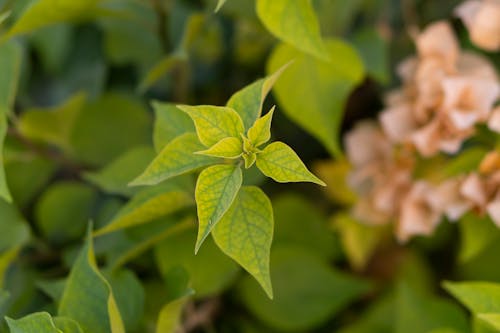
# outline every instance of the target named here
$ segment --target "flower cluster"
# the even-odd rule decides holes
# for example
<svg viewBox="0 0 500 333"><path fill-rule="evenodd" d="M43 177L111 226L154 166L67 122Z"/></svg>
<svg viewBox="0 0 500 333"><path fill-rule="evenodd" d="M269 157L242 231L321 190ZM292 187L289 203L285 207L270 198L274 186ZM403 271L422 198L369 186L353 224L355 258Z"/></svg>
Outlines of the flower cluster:
<svg viewBox="0 0 500 333"><path fill-rule="evenodd" d="M500 228L500 152L493 151L485 156L477 172L462 175L449 179L433 181L431 177L418 178L416 169L422 159L432 158L444 153L448 155L458 153L466 140L474 136L478 125L484 124L493 132L500 133L500 107L494 107L500 95L500 84L494 67L483 56L461 50L450 25L446 22L440 21L429 26L415 38L417 55L404 61L398 68L398 74L402 81L402 87L389 93L386 99L386 108L380 113L378 121L365 121L358 124L344 139L348 158L354 169L349 176L348 182L358 195L359 199L353 210L354 215L362 221L373 224L382 224L395 220L397 238L403 242L415 235L430 235L444 216L454 222L467 212L488 213ZM499 49L500 27L500 2L495 0L465 2L457 11L470 31L473 42L490 50ZM478 18L497 10L496 24L487 25ZM483 7L489 7L488 13L483 13Z"/></svg>

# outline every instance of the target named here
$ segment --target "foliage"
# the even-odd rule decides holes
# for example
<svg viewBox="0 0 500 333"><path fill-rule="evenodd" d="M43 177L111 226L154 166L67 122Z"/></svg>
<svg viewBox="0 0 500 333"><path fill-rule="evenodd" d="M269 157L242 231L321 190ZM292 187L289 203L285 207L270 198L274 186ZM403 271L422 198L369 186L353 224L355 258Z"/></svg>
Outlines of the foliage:
<svg viewBox="0 0 500 333"><path fill-rule="evenodd" d="M459 0L434 1L342 0L0 0L0 333L291 332L491 333L500 331L500 271L498 261L500 230L493 222L500 218L498 183L500 115L498 107L498 53L493 25L481 25L482 6L494 6L494 1L475 2L473 13L462 5L455 12L464 22L432 30L441 38L438 47L424 38L433 20L449 20ZM461 145L452 154L444 144L427 154L435 143L419 145L412 135L396 140L394 130L416 131L402 115L401 99L431 114L434 104L418 104L422 95L434 97L456 117L472 127L457 133L443 126L434 137L440 144L456 133ZM450 103L449 76L491 80L480 89L456 94L457 105ZM398 66L403 88L381 105L384 91L397 84L396 64L412 54L412 41L416 41L418 74L403 66ZM374 204L401 202L390 214L377 214ZM458 36L456 43L443 37L443 29ZM450 188L455 189L453 200L442 199ZM360 128L368 133L361 140L353 135ZM374 223L359 211L380 219ZM408 210L417 218L403 219ZM487 12L495 22L495 7ZM429 188L434 196L421 197ZM473 117L484 110L488 116Z"/></svg>

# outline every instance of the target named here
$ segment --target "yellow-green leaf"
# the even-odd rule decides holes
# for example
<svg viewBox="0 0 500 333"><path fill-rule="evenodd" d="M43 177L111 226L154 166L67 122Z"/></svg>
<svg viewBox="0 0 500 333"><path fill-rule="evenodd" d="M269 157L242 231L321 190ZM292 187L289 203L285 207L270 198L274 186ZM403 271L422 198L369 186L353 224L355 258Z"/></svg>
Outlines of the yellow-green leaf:
<svg viewBox="0 0 500 333"><path fill-rule="evenodd" d="M54 24L63 22L74 21L83 18L96 11L98 3L102 0L38 0L29 5L22 15L8 32L6 37L11 37L20 34L24 34L43 27Z"/></svg>
<svg viewBox="0 0 500 333"><path fill-rule="evenodd" d="M166 145L156 158L150 164L143 173L130 183L130 186L145 185L155 185L169 178L180 175L217 162L217 158L193 154L205 148L199 141L195 133L186 133L176 138Z"/></svg>
<svg viewBox="0 0 500 333"><path fill-rule="evenodd" d="M215 241L221 250L237 262L251 274L252 274L262 287L270 298L273 298L272 286L270 276L269 263L270 251L273 235L274 224L272 207L269 199L260 188L252 186L242 187L230 208L214 228L212 234Z"/></svg>
<svg viewBox="0 0 500 333"><path fill-rule="evenodd" d="M445 282L443 287L461 302L474 314L485 313L500 313L500 283L473 281L469 282Z"/></svg>
<svg viewBox="0 0 500 333"><path fill-rule="evenodd" d="M310 0L257 0L257 13L260 19L269 31L279 38L298 49L324 59L330 59L321 36L319 24L317 18Z"/></svg>
<svg viewBox="0 0 500 333"><path fill-rule="evenodd" d="M91 234L89 230L86 242L72 268L68 279L59 305L58 314L62 316L67 316L77 321L81 326L84 333L125 333L124 326L114 298L113 293L109 284L99 271L95 260Z"/></svg>
<svg viewBox="0 0 500 333"><path fill-rule="evenodd" d="M257 158L257 154L253 152L243 153L244 164L245 162L245 168L248 169L254 164Z"/></svg>
<svg viewBox="0 0 500 333"><path fill-rule="evenodd" d="M328 40L326 44L328 52L334 61L326 62L299 51L288 45L282 44L275 48L268 61L268 72L272 73L286 63L293 59L294 63L288 70L284 72L274 88L275 94L286 115L310 133L323 144L332 154L341 155L341 148L339 142L340 126L346 101L353 88L363 80L364 70L362 61L353 47L341 40ZM297 90L297 82L301 82L300 89L297 93L291 93Z"/></svg>
<svg viewBox="0 0 500 333"><path fill-rule="evenodd" d="M262 171L262 173L278 182L284 183L287 182L312 182L326 187L326 184L309 171L294 151L287 145L281 142L273 142L266 147L261 153L257 154L257 159L256 163L258 168Z"/></svg>
<svg viewBox="0 0 500 333"><path fill-rule="evenodd" d="M179 298L166 304L160 311L158 318L156 329L156 333L160 333L177 332L181 326L182 311L186 303L189 299L189 296L194 292L190 291L187 295Z"/></svg>
<svg viewBox="0 0 500 333"><path fill-rule="evenodd" d="M86 99L85 94L80 93L75 95L59 106L52 108L37 108L25 111L21 114L18 125L19 131L26 137L33 140L40 141L54 145L67 151L71 150L71 145L70 138L73 127L79 113L84 105Z"/></svg>
<svg viewBox="0 0 500 333"><path fill-rule="evenodd" d="M83 332L80 326L77 322L70 318L66 317L62 317L58 316L53 318L55 324L58 329L65 333L83 333Z"/></svg>
<svg viewBox="0 0 500 333"><path fill-rule="evenodd" d="M237 158L242 155L243 149L241 139L234 137L228 137L221 140L208 149L201 151L195 153L198 154L209 156L232 159Z"/></svg>
<svg viewBox="0 0 500 333"><path fill-rule="evenodd" d="M144 78L143 78L138 87L137 90L142 93L146 91L151 87L159 80L168 73L187 60L177 54L169 54L162 59L150 69Z"/></svg>
<svg viewBox="0 0 500 333"><path fill-rule="evenodd" d="M22 54L22 50L19 44L14 41L11 41L7 43L0 44L0 71L3 75L0 75L0 107L5 108L5 109L0 110L1 115L4 111L9 112L13 105L17 90L21 67Z"/></svg>
<svg viewBox="0 0 500 333"><path fill-rule="evenodd" d="M201 245L212 229L220 220L227 211L233 202L242 184L242 172L239 166L231 165L216 165L204 169L200 174L197 181L195 192L199 225L198 235L194 253L198 252Z"/></svg>
<svg viewBox="0 0 500 333"><path fill-rule="evenodd" d="M16 320L6 317L6 321L9 327L11 333L63 333L63 331L59 330L55 325L53 320L50 314L46 312L35 312L24 317Z"/></svg>
<svg viewBox="0 0 500 333"><path fill-rule="evenodd" d="M218 0L217 6L216 7L215 12L218 12L222 7L227 0Z"/></svg>
<svg viewBox="0 0 500 333"><path fill-rule="evenodd" d="M201 143L208 147L212 146L221 140L227 137L239 137L244 131L244 126L242 120L236 111L229 107L221 107L205 105L195 106L179 105L178 107L189 115L193 121L195 125L198 137Z"/></svg>
<svg viewBox="0 0 500 333"><path fill-rule="evenodd" d="M480 313L482 314L478 314L478 318L482 320L487 323L493 327L497 330L500 331L500 313Z"/></svg>
<svg viewBox="0 0 500 333"><path fill-rule="evenodd" d="M232 108L237 111L243 121L245 128L249 129L261 115L263 103L265 99L280 76L291 63L289 62L276 70L276 71L265 78L259 80L245 87L233 94L227 103L227 106Z"/></svg>
<svg viewBox="0 0 500 333"><path fill-rule="evenodd" d="M257 147L269 141L271 137L271 131L270 133L271 124L275 106L274 105L270 111L267 114L260 118L256 120L252 127L248 130L248 138L253 145Z"/></svg>
<svg viewBox="0 0 500 333"><path fill-rule="evenodd" d="M4 142L7 132L8 127L7 120L6 112L0 105L0 200L4 199L4 200L8 202L12 202L12 197L7 184L4 166L5 166L3 154L4 148Z"/></svg>
<svg viewBox="0 0 500 333"><path fill-rule="evenodd" d="M181 184L168 182L157 186L145 189L140 192L136 195L113 217L112 221L103 228L97 231L96 234L100 235L122 229L148 222L194 204L192 195L185 190Z"/></svg>
<svg viewBox="0 0 500 333"><path fill-rule="evenodd" d="M5 278L5 275L10 265L13 263L17 256L21 247L22 246L14 246L9 249L5 251L0 254L0 290L2 290L4 286L3 286Z"/></svg>

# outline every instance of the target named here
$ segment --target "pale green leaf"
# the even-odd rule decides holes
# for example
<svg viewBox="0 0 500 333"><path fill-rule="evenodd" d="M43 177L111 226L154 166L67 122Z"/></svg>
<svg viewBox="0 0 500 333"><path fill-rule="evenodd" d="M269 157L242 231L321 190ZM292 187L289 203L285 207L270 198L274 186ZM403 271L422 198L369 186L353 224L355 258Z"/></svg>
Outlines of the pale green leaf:
<svg viewBox="0 0 500 333"><path fill-rule="evenodd" d="M215 11L216 12L218 12L222 7L227 0L218 0L217 5Z"/></svg>
<svg viewBox="0 0 500 333"><path fill-rule="evenodd" d="M195 195L199 225L198 234L195 249L195 253L197 253L201 245L212 229L220 220L230 207L234 200L242 184L242 172L240 166L230 165L217 165L204 169L200 174L196 184Z"/></svg>
<svg viewBox="0 0 500 333"><path fill-rule="evenodd" d="M208 147L212 146L221 140L227 137L239 137L244 131L244 126L242 120L238 114L234 109L227 107L221 107L205 105L195 106L180 105L177 107L189 115L193 121L195 125L198 137L201 143Z"/></svg>
<svg viewBox="0 0 500 333"><path fill-rule="evenodd" d="M482 313L477 315L480 320L482 320L490 325L495 329L498 331L500 331L500 313Z"/></svg>
<svg viewBox="0 0 500 333"><path fill-rule="evenodd" d="M20 34L24 34L43 27L54 24L64 22L73 21L84 18L97 9L97 6L101 0L38 0L29 5L22 15L8 32L6 37L11 37Z"/></svg>
<svg viewBox="0 0 500 333"><path fill-rule="evenodd" d="M274 112L275 107L273 106L271 110L267 114L260 118L256 120L252 127L248 130L248 138L253 145L257 147L269 141L271 137L271 133L270 131L272 119Z"/></svg>
<svg viewBox="0 0 500 333"><path fill-rule="evenodd" d="M131 196L138 192L139 188L127 186L130 180L145 169L149 163L155 156L154 151L150 146L140 146L131 149L98 171L92 172L85 172L83 175L84 179L96 185L105 192L113 194L118 194L126 196Z"/></svg>
<svg viewBox="0 0 500 333"><path fill-rule="evenodd" d="M471 282L445 282L443 285L445 289L449 292L468 308L473 314L486 313L500 313L500 284L491 282L478 282L475 281Z"/></svg>
<svg viewBox="0 0 500 333"><path fill-rule="evenodd" d="M240 269L236 263L220 251L211 238L206 239L203 247L196 255L193 253L192 246L196 239L196 230L194 226L189 229L178 233L172 234L166 238L155 247L155 256L157 265L169 289L172 288L170 296L178 296L184 293L188 286L195 290L194 298L204 298L219 294L229 287L238 275Z"/></svg>
<svg viewBox="0 0 500 333"><path fill-rule="evenodd" d="M145 189L136 194L127 204L118 211L111 221L105 227L98 230L95 235L101 235L118 230L145 223L187 207L194 205L192 194L187 191L175 178L175 181L171 181L160 185Z"/></svg>
<svg viewBox="0 0 500 333"><path fill-rule="evenodd" d="M348 176L352 169L352 166L344 159L339 160L328 160L316 162L312 168L327 185L325 189L326 195L334 202L344 205L352 205L357 201L357 197L353 190L348 183Z"/></svg>
<svg viewBox="0 0 500 333"><path fill-rule="evenodd" d="M257 282L249 277L244 277L239 286L240 298L244 304L255 317L274 329L281 331L312 332L314 328L324 323L354 300L369 291L370 285L365 281L333 269L330 264L305 249L282 245L274 248L271 254L271 277L274 287L274 300L269 299Z"/></svg>
<svg viewBox="0 0 500 333"><path fill-rule="evenodd" d="M190 294L170 302L161 308L156 326L156 333L177 332L181 327L182 311L186 303L189 299Z"/></svg>
<svg viewBox="0 0 500 333"><path fill-rule="evenodd" d="M396 322L395 333L417 333L426 332L444 327L456 330L460 332L468 332L468 323L465 311L455 303L447 299L430 295L418 290L407 284L402 282L398 286L397 290L396 313Z"/></svg>
<svg viewBox="0 0 500 333"><path fill-rule="evenodd" d="M274 90L279 102L287 116L319 140L332 154L341 155L339 140L341 123L347 98L355 86L361 82L364 72L362 61L354 49L348 44L339 40L330 40L326 43L328 51L332 58L332 62L325 62L298 51L289 46L283 44L276 47L268 62L268 72L273 72L294 58L293 66L283 73L280 79L276 84ZM297 89L297 82L301 82L300 89Z"/></svg>
<svg viewBox="0 0 500 333"><path fill-rule="evenodd" d="M274 226L272 205L270 201L263 191L256 187L250 186L248 187L242 187L231 206L219 222L214 228L212 234L215 241L221 250L237 262L251 274L252 274L266 292L269 297L273 298L272 286L270 277L269 264L270 250L273 237L273 230Z"/></svg>
<svg viewBox="0 0 500 333"><path fill-rule="evenodd" d="M318 21L310 0L296 0L292 1L286 0L257 0L257 13L260 19L269 31L279 38L298 49L320 58L325 59L329 59L329 55L322 40Z"/></svg>
<svg viewBox="0 0 500 333"><path fill-rule="evenodd" d="M243 156L244 161L245 165L245 168L248 169L254 164L257 158L257 154L253 152L248 152L250 153L244 153Z"/></svg>
<svg viewBox="0 0 500 333"><path fill-rule="evenodd" d="M274 85L283 72L292 63L290 61L276 70L276 71L265 78L259 80L245 87L233 94L227 103L227 106L233 108L239 114L243 121L245 129L249 129L261 115L264 101Z"/></svg>
<svg viewBox="0 0 500 333"><path fill-rule="evenodd" d="M57 328L61 330L64 333L83 333L82 329L78 323L72 319L67 317L58 316L53 318L55 324Z"/></svg>
<svg viewBox="0 0 500 333"><path fill-rule="evenodd" d="M187 132L195 132L195 128L192 121L189 116L176 107L174 104L159 102L156 101L152 103L155 115L155 118L153 136L154 145L157 152L160 152L164 147L166 145L175 138Z"/></svg>
<svg viewBox="0 0 500 333"><path fill-rule="evenodd" d="M234 137L228 137L221 140L212 146L208 149L202 151L196 152L196 154L224 158L234 159L240 157L243 152L243 149L241 139Z"/></svg>
<svg viewBox="0 0 500 333"><path fill-rule="evenodd" d="M16 320L6 317L7 323L10 329L10 333L63 333L63 331L59 330L55 325L53 320L49 313L45 312L35 312L24 317Z"/></svg>
<svg viewBox="0 0 500 333"><path fill-rule="evenodd" d="M67 316L77 321L81 326L84 333L123 333L125 332L122 320L114 298L113 293L109 284L99 271L95 260L91 235L89 230L88 237L85 244L72 267L58 310L58 315Z"/></svg>
<svg viewBox="0 0 500 333"><path fill-rule="evenodd" d="M150 164L143 173L130 183L129 186L146 185L154 185L169 178L183 174L217 162L217 158L193 154L206 148L199 141L195 133L186 133L176 138L166 145L154 160Z"/></svg>
<svg viewBox="0 0 500 333"><path fill-rule="evenodd" d="M18 126L19 131L26 137L33 140L52 144L66 151L71 151L70 138L72 130L79 113L83 108L86 98L85 94L79 93L70 98L61 105L53 108L40 108L30 109L22 113L19 119Z"/></svg>
<svg viewBox="0 0 500 333"><path fill-rule="evenodd" d="M281 142L273 142L265 148L262 152L258 154L256 163L258 168L262 171L262 173L278 182L312 182L323 186L327 185L309 171L297 155L292 148Z"/></svg>

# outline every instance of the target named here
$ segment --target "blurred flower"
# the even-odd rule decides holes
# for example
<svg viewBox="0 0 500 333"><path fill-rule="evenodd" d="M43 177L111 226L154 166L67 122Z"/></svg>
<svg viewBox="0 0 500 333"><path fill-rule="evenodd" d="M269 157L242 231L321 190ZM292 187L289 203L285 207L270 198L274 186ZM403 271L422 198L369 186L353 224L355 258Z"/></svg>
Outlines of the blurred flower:
<svg viewBox="0 0 500 333"><path fill-rule="evenodd" d="M485 0L481 1L477 0L470 0L465 2L456 8L455 13L463 20L464 24L469 31L471 41L479 47L491 51L496 51L500 49L500 0Z"/></svg>

